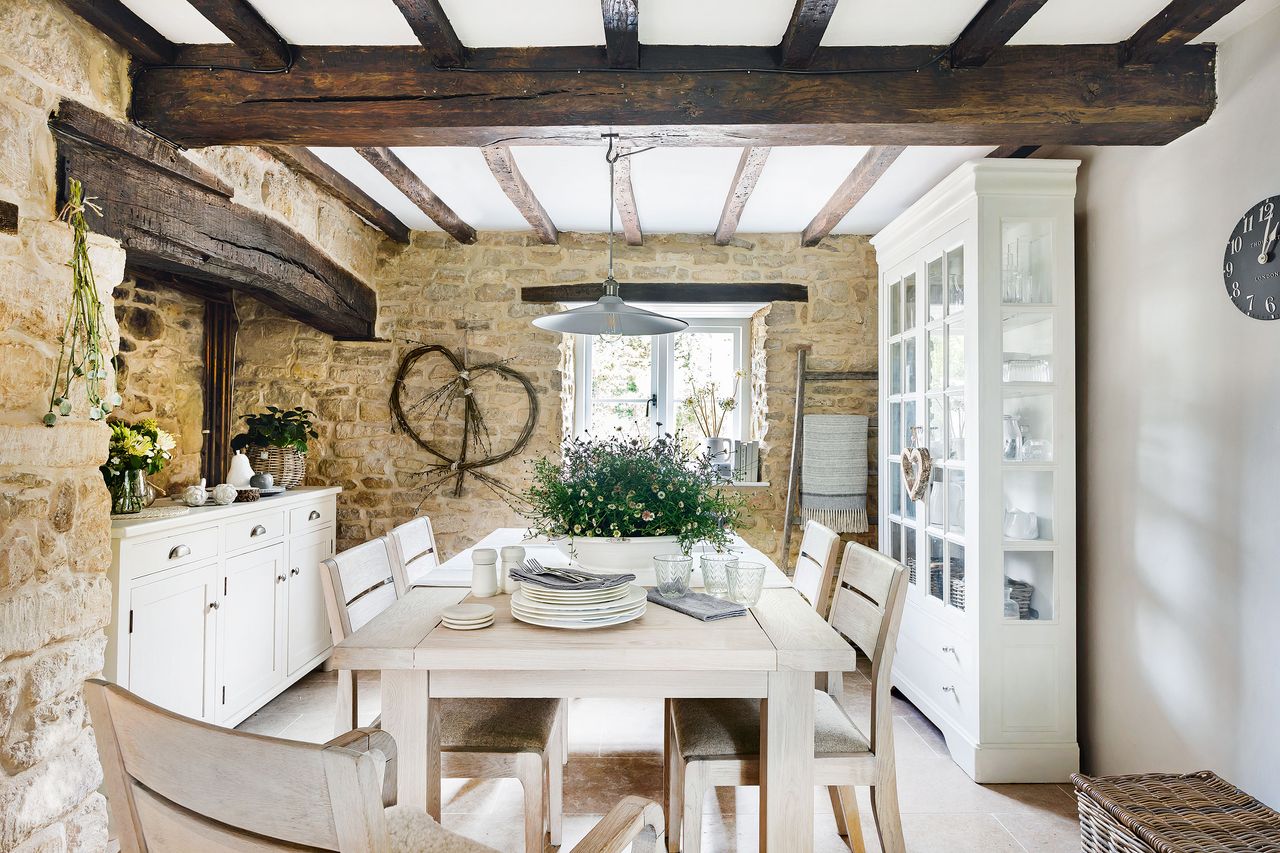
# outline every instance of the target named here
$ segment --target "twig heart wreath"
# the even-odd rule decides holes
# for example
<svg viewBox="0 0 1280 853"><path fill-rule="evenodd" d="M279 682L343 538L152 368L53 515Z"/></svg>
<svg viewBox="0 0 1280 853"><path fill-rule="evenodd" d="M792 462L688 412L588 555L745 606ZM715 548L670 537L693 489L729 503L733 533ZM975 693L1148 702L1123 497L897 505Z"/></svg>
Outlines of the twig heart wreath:
<svg viewBox="0 0 1280 853"><path fill-rule="evenodd" d="M469 474L499 494L515 494L509 487L481 469L503 462L519 453L529 442L537 421L539 407L535 388L526 376L508 365L509 359L467 366L465 343L463 359L441 344L420 345L409 351L401 361L391 392L390 405L397 424L418 445L438 460L422 472L428 480L422 486L428 493L453 479L453 496L461 496L464 477ZM505 451L494 453L489 428L482 408L474 393L473 383L488 372L522 385L528 399L528 416L515 441ZM451 453L420 435L409 418L434 411L432 423L449 418L459 401L463 408L462 438L456 453ZM428 391L422 398L406 405L402 398L408 376L419 361L434 354L443 357L451 367L453 375L442 384Z"/></svg>

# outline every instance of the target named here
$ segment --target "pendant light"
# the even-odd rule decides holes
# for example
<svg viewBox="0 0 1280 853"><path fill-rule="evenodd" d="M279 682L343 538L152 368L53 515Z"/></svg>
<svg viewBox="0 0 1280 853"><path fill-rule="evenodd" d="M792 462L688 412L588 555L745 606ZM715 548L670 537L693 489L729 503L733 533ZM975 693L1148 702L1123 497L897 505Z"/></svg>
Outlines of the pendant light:
<svg viewBox="0 0 1280 853"><path fill-rule="evenodd" d="M688 327L687 322L626 304L619 296L619 284L614 277L614 213L613 192L615 163L619 157L628 155L614 151L612 134L606 156L609 167L609 221L608 244L608 274L603 283L603 294L596 302L589 305L536 318L531 322L537 327L555 332L594 335L626 336L657 335L678 332Z"/></svg>

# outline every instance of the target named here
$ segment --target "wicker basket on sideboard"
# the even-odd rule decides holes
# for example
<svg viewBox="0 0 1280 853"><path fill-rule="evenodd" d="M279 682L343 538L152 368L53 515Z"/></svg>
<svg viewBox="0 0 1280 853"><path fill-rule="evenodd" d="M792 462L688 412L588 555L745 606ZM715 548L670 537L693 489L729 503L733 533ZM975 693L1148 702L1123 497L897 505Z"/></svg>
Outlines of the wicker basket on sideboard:
<svg viewBox="0 0 1280 853"><path fill-rule="evenodd" d="M1186 775L1157 773L1137 775L1093 778L1073 773L1079 810L1082 853L1264 853L1280 853L1280 814L1211 772L1205 771Z"/></svg>
<svg viewBox="0 0 1280 853"><path fill-rule="evenodd" d="M274 485L290 489L301 485L305 480L307 456L291 447L282 447L251 445L246 448L246 454L255 473L268 473L272 475Z"/></svg>

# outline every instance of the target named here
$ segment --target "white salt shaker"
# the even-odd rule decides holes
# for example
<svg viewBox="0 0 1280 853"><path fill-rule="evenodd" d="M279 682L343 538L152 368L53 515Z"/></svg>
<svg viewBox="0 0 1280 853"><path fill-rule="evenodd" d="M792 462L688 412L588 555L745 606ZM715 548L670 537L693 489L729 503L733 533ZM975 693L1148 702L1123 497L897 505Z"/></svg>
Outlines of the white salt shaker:
<svg viewBox="0 0 1280 853"><path fill-rule="evenodd" d="M513 594L519 587L519 582L511 577L511 571L521 565L525 557L525 549L520 546L507 546L500 549L501 559L499 578L499 583L504 593Z"/></svg>
<svg viewBox="0 0 1280 853"><path fill-rule="evenodd" d="M472 573L471 594L476 597L491 597L497 595L499 591L497 572L497 554L495 550L490 548L477 548L472 550Z"/></svg>

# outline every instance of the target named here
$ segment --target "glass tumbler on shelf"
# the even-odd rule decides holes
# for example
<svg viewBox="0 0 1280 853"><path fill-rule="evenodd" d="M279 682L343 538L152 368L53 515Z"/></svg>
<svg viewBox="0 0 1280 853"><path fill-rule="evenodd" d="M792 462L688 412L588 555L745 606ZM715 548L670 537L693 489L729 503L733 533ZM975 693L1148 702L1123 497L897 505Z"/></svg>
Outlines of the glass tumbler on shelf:
<svg viewBox="0 0 1280 853"><path fill-rule="evenodd" d="M701 568L705 594L723 598L728 595L728 573L731 567L736 566L739 558L734 554L722 553L704 553L701 558Z"/></svg>
<svg viewBox="0 0 1280 853"><path fill-rule="evenodd" d="M728 569L728 588L729 598L733 601L748 607L755 606L758 602L762 594L766 568L763 563L739 561Z"/></svg>
<svg viewBox="0 0 1280 853"><path fill-rule="evenodd" d="M653 556L653 563L655 570L657 590L665 598L679 598L688 593L693 567L692 557L681 554Z"/></svg>

